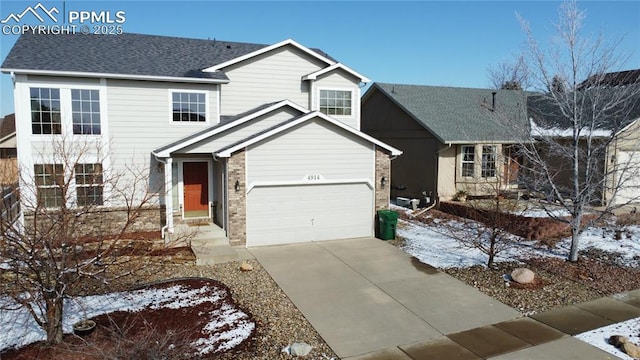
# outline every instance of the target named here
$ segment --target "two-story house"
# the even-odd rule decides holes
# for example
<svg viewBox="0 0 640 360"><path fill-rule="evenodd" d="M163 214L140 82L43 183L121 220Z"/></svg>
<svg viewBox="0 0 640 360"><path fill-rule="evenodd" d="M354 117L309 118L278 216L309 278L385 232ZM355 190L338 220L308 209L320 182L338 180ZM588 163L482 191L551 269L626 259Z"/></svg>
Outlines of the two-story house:
<svg viewBox="0 0 640 360"><path fill-rule="evenodd" d="M21 35L2 65L2 71L13 77L18 155L23 179L35 179L35 191L22 193L25 200L36 199L54 208L59 198L54 179L57 173L71 174L78 203L91 201L117 216L118 209L127 204L107 194L116 191L103 181L112 173L125 173L133 167L144 168L148 186L158 192L140 226L171 232L178 220L197 219L213 221L225 230L232 244L249 246L371 236L374 232L375 210L388 207L391 159L402 152L360 131L360 88L369 79L322 52L289 40L270 45L131 34L113 36L67 35ZM73 169L63 169L57 158L61 141L68 150L88 142L99 145L99 150L82 154L83 161Z"/></svg>

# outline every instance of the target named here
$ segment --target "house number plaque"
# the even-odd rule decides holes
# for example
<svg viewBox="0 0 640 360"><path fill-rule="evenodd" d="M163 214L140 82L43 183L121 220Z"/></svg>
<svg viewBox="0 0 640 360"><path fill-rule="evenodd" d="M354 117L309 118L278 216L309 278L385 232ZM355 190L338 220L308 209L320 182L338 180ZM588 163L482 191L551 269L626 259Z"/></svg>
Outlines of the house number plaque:
<svg viewBox="0 0 640 360"><path fill-rule="evenodd" d="M310 181L317 181L322 180L322 176L319 174L309 174L305 176L305 180Z"/></svg>

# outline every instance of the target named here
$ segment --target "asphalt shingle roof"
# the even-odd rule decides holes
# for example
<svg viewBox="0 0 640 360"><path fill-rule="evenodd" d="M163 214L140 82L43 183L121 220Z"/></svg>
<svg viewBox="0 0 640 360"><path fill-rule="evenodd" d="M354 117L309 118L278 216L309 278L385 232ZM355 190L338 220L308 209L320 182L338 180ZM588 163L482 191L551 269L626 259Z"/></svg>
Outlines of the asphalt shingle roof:
<svg viewBox="0 0 640 360"><path fill-rule="evenodd" d="M633 85L594 87L576 92L578 107L578 119L584 122L581 127L590 128L592 124L595 129L608 130L618 132L640 117L640 84L631 84ZM555 100L549 95L539 94L528 98L528 114L538 126L549 129L571 129L573 125L571 118L571 102L574 96L567 96L566 99ZM594 113L593 108L599 110Z"/></svg>
<svg viewBox="0 0 640 360"><path fill-rule="evenodd" d="M16 130L15 125L15 114L9 114L0 120L0 139L1 139L11 134L15 133Z"/></svg>
<svg viewBox="0 0 640 360"><path fill-rule="evenodd" d="M194 39L125 33L120 35L48 34L27 34L20 36L2 65L4 69L36 70L135 75L169 77L179 77L227 79L223 72L203 73L201 70L247 54L268 46L268 45L211 40Z"/></svg>
<svg viewBox="0 0 640 360"><path fill-rule="evenodd" d="M514 90L502 90L467 88L376 83L373 85L384 93L395 102L444 143L495 142L515 142L518 134L529 128L526 114L526 92ZM495 111L493 107L493 96L492 92L496 92L495 101Z"/></svg>

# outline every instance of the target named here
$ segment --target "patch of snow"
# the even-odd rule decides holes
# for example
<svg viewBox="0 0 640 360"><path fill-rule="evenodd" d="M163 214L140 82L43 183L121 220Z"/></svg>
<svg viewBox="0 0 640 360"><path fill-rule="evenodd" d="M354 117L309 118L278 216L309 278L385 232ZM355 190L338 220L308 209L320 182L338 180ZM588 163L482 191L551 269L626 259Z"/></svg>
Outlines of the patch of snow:
<svg viewBox="0 0 640 360"><path fill-rule="evenodd" d="M438 268L467 267L478 265L485 266L487 261L487 255L475 248L463 246L455 239L447 235L449 228L437 222L427 225L417 222L411 222L400 220L397 229L397 234L405 240L403 250L425 263ZM564 252L537 246L535 241L528 241L514 237L514 244L498 254L494 261L496 262L517 261L522 258L532 256L539 256L562 257ZM470 232L469 236L476 236Z"/></svg>
<svg viewBox="0 0 640 360"><path fill-rule="evenodd" d="M537 208L531 208L521 211L517 211L513 212L514 214L526 217L530 217L545 218L551 217L558 218L563 217L570 216L570 214L566 209L562 208L549 209Z"/></svg>
<svg viewBox="0 0 640 360"><path fill-rule="evenodd" d="M405 221L400 218L396 233L405 240L403 250L417 258L422 262L439 268L468 267L476 265L486 265L487 255L476 249L463 246L453 237L449 235L452 226L457 228L456 232L468 231L470 238L476 236L471 228L465 230L460 222L457 226L455 220L446 220L450 225L445 225L443 220L435 219L429 226L416 220ZM618 253L622 266L636 267L640 266L640 226L627 226L621 229L621 235L619 240L615 240L615 230L603 228L587 228L583 233L580 239L579 250L583 251L591 248ZM566 257L569 253L571 239L567 238L560 240L554 248L549 248L534 241L528 241L514 236L514 243L497 255L495 262L513 261L534 256L539 257Z"/></svg>
<svg viewBox="0 0 640 360"><path fill-rule="evenodd" d="M629 341L637 345L640 344L640 317L600 328L576 335L575 338L599 348L622 359L626 359L633 360L633 358L614 346L608 343L609 337L613 335L621 335L627 337Z"/></svg>
<svg viewBox="0 0 640 360"><path fill-rule="evenodd" d="M65 300L64 307L63 330L66 334L73 332L73 324L83 319L117 311L137 312L146 308L155 309L167 308L174 309L185 308L208 302L215 303L224 298L226 290L220 288L205 286L193 289L178 285L162 289L145 289L101 295L69 298ZM239 309L228 304L224 304L221 308L209 313L210 322L205 326L204 331L214 335L197 341L193 344L200 354L231 349L249 337L255 326L247 314ZM46 339L46 334L37 324L26 310L9 298L3 297L0 300L0 351L13 347L20 347Z"/></svg>

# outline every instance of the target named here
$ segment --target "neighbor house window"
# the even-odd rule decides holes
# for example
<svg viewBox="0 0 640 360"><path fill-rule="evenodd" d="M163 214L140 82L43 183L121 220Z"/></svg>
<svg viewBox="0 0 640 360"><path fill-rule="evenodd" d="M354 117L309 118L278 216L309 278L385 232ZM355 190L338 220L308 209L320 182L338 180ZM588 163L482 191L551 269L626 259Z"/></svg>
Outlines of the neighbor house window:
<svg viewBox="0 0 640 360"><path fill-rule="evenodd" d="M172 92L172 106L173 116L172 118L174 122L206 122L206 112L205 93Z"/></svg>
<svg viewBox="0 0 640 360"><path fill-rule="evenodd" d="M77 199L78 206L99 205L103 205L103 178L102 165L98 163L99 164L77 164L75 167L75 175Z"/></svg>
<svg viewBox="0 0 640 360"><path fill-rule="evenodd" d="M30 88L31 114L32 130L32 134L61 134L60 94L60 89L44 88Z"/></svg>
<svg viewBox="0 0 640 360"><path fill-rule="evenodd" d="M49 208L59 207L63 204L62 187L64 180L63 165L59 164L34 164L34 172L37 194L38 206Z"/></svg>
<svg viewBox="0 0 640 360"><path fill-rule="evenodd" d="M73 130L73 134L90 134L97 135L101 133L100 122L99 90L86 90L72 89L71 92L72 108Z"/></svg>
<svg viewBox="0 0 640 360"><path fill-rule="evenodd" d="M329 90L320 90L320 111L325 114L330 115L352 115L352 95L351 91Z"/></svg>
<svg viewBox="0 0 640 360"><path fill-rule="evenodd" d="M496 177L496 166L497 150L496 146L482 146L482 165L481 176L484 178L489 178Z"/></svg>
<svg viewBox="0 0 640 360"><path fill-rule="evenodd" d="M462 148L462 177L474 177L475 152L475 147L472 145L463 145Z"/></svg>

